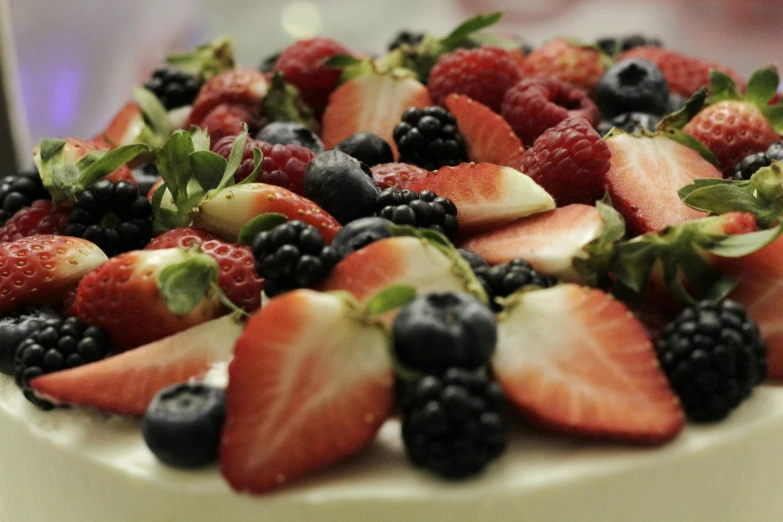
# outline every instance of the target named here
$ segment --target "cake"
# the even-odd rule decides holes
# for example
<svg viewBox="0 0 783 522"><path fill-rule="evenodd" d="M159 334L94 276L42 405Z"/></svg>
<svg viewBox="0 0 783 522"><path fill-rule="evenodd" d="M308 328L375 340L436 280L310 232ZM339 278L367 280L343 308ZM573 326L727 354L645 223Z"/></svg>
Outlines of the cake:
<svg viewBox="0 0 783 522"><path fill-rule="evenodd" d="M747 81L726 67L673 51L642 37L604 39L593 45L558 39L530 51L515 39L487 31L500 14L476 16L443 38L402 32L382 58L362 58L328 37L296 42L256 70L236 67L226 38L170 58L94 139L43 139L34 152L36 170L0 181L0 459L0 521L335 521L555 520L566 522L779 520L775 478L782 464L783 392L773 382L783 374L776 293L781 285L783 125L776 69L761 69Z"/></svg>

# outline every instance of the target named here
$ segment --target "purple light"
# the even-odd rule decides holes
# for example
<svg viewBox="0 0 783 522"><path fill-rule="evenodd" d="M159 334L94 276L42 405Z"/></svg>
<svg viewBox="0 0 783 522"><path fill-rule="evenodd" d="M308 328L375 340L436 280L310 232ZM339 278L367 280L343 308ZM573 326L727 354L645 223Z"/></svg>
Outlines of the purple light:
<svg viewBox="0 0 783 522"><path fill-rule="evenodd" d="M82 78L77 63L71 60L64 60L60 64L54 77L57 78L57 82L50 85L47 98L50 109L51 125L60 133L64 133L73 125L79 112L79 92Z"/></svg>

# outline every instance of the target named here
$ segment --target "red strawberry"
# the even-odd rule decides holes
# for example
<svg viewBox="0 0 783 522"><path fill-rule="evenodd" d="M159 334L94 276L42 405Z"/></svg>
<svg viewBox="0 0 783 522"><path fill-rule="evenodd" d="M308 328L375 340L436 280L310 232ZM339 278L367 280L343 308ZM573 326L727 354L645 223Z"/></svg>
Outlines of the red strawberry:
<svg viewBox="0 0 783 522"><path fill-rule="evenodd" d="M299 220L318 228L328 245L341 227L335 219L311 201L284 188L262 183L251 183L230 187L207 198L193 214L193 221L199 227L214 233L227 241L236 242L243 227L253 218L266 213L279 213L284 215L290 220Z"/></svg>
<svg viewBox="0 0 783 522"><path fill-rule="evenodd" d="M527 79L520 82L509 90L505 96L502 108L502 115L525 144L532 144L537 137L550 128L569 118L583 118L595 127L600 121L599 111L595 103L581 90L553 78L547 79Z"/></svg>
<svg viewBox="0 0 783 522"><path fill-rule="evenodd" d="M72 205L68 203L59 204L55 208L50 200L38 200L33 202L31 206L23 208L14 214L0 229L0 243L12 241L25 237L49 234L62 234L68 223Z"/></svg>
<svg viewBox="0 0 783 522"><path fill-rule="evenodd" d="M469 161L506 165L509 160L524 150L524 146L504 118L487 107L466 96L454 94L446 98L445 103L447 108L454 116L457 122L458 129L465 141Z"/></svg>
<svg viewBox="0 0 783 522"><path fill-rule="evenodd" d="M461 231L466 232L492 227L538 212L548 210L554 207L554 202L544 189L537 185L527 176L511 168L488 164L464 163L455 167L444 167L426 177L410 182L409 187L412 191L431 190L439 196L451 199L458 208L457 216Z"/></svg>
<svg viewBox="0 0 783 522"><path fill-rule="evenodd" d="M64 138L65 144L63 148L63 163L74 164L89 153L100 150L107 150L112 147L104 141L98 142L68 137L70 138ZM136 185L136 181L127 165L124 165L119 168L104 178L115 182L124 181L128 181ZM40 145L37 145L34 150L34 154L37 168L41 173L40 154Z"/></svg>
<svg viewBox="0 0 783 522"><path fill-rule="evenodd" d="M343 297L299 289L274 299L250 319L244 332L237 342L229 369L229 381L226 398L226 420L219 452L222 473L234 490L261 493L279 487L359 452L371 442L391 411L394 402L392 365L388 353L388 341L383 329L377 324L361 319L351 302Z"/></svg>
<svg viewBox="0 0 783 522"><path fill-rule="evenodd" d="M235 305L247 311L252 312L261 306L261 293L263 289L263 280L257 274L255 270L255 261L250 246L225 242L209 232L193 227L186 227L172 230L165 233L152 240L144 250L153 250L173 248L190 249L200 244L200 251L216 260L221 271L217 283L228 299Z"/></svg>
<svg viewBox="0 0 783 522"><path fill-rule="evenodd" d="M583 254L583 249L587 244L601 236L605 228L605 223L596 207L579 204L573 204L537 214L468 238L458 246L465 248L480 254L491 264L507 263L516 258L521 258L531 263L536 270L542 273L555 275L566 280L581 281L583 277L573 268L573 260Z"/></svg>
<svg viewBox="0 0 783 522"><path fill-rule="evenodd" d="M127 102L113 118L105 130L94 138L93 141L108 148L135 143L144 129L145 124L143 112L136 102Z"/></svg>
<svg viewBox="0 0 783 522"><path fill-rule="evenodd" d="M494 111L499 112L506 91L520 80L519 69L505 50L493 47L481 47L473 49L461 49L442 55L431 70L427 84L434 103L438 105L444 105L448 95L453 93L466 95Z"/></svg>
<svg viewBox="0 0 783 522"><path fill-rule="evenodd" d="M190 124L204 127L204 120L213 109L222 104L236 105L259 108L268 90L268 84L263 74L259 71L252 69L233 69L221 73L205 82L194 102L190 117Z"/></svg>
<svg viewBox="0 0 783 522"><path fill-rule="evenodd" d="M301 94L303 99L313 110L317 115L321 114L327 103L329 95L335 88L341 75L341 70L326 66L324 62L329 58L336 55L351 55L350 51L331 38L320 37L316 38L300 40L292 44L281 53L275 64L274 69L281 72L287 82L295 86Z"/></svg>
<svg viewBox="0 0 783 522"><path fill-rule="evenodd" d="M156 181L151 187L148 193L147 194L147 200L152 201L155 193L159 187L165 183L165 181L161 178Z"/></svg>
<svg viewBox="0 0 783 522"><path fill-rule="evenodd" d="M694 150L663 136L649 137L637 137L626 134L620 134L605 140L611 152L611 165L606 177L611 198L615 207L625 218L630 234L641 234L702 217L704 213L689 208L679 199L678 190L698 178L721 178L721 172Z"/></svg>
<svg viewBox="0 0 783 522"><path fill-rule="evenodd" d="M120 352L155 341L209 320L224 312L213 289L207 288L205 294L183 296L189 298L186 304L182 304L183 292L171 295L182 287L170 288L176 283L191 285L195 282L204 282L205 286L217 281L219 268L214 260L206 255L181 249L134 251L119 255L106 262L83 278L77 290L76 302L79 318L88 324L104 328L110 335L114 353ZM161 278L173 271L172 278L165 281Z"/></svg>
<svg viewBox="0 0 783 522"><path fill-rule="evenodd" d="M61 314L66 317L76 317L78 314L76 308L76 294L78 285L76 285L65 292L62 299L62 304L59 310Z"/></svg>
<svg viewBox="0 0 783 522"><path fill-rule="evenodd" d="M395 187L403 189L408 187L410 183L416 180L427 176L428 171L418 166L404 163L390 163L386 164L381 164L371 167L373 177L378 185L383 189L391 187Z"/></svg>
<svg viewBox="0 0 783 522"><path fill-rule="evenodd" d="M81 280L83 276L106 261L107 257L96 245L84 239L50 235L33 236L0 245L0 316L22 305L59 305L65 293Z"/></svg>
<svg viewBox="0 0 783 522"><path fill-rule="evenodd" d="M31 384L35 392L53 402L90 407L121 415L142 416L158 391L170 385L202 377L217 362L226 361L230 358L234 343L242 332L242 324L232 316L226 316L193 327L176 334L112 357L83 366L46 375L33 380Z"/></svg>
<svg viewBox="0 0 783 522"><path fill-rule="evenodd" d="M593 47L576 45L564 39L556 39L532 51L523 61L520 68L523 77L530 78L552 78L568 83L589 93L594 90L605 69L604 61L599 51Z"/></svg>
<svg viewBox="0 0 783 522"><path fill-rule="evenodd" d="M518 294L499 323L497 348L493 361L493 368L506 396L528 421L567 435L650 444L659 444L674 438L684 426L684 414L659 365L652 343L643 326L622 303L599 290L567 284L547 289Z"/></svg>
<svg viewBox="0 0 783 522"><path fill-rule="evenodd" d="M592 204L603 197L605 193L606 174L610 167L611 152L599 134L595 131L590 123L583 119L566 119L537 138L532 147L526 150L521 169L552 196L559 207L574 203Z"/></svg>
<svg viewBox="0 0 783 522"><path fill-rule="evenodd" d="M211 145L214 146L222 139L227 136L235 136L243 131L243 124L253 127L258 118L259 113L259 109L253 107L245 104L233 103L223 103L216 106L206 114L198 126L208 131Z"/></svg>
<svg viewBox="0 0 783 522"><path fill-rule="evenodd" d="M396 157L397 153L392 134L395 127L401 120L402 112L411 107L423 108L432 104L426 87L411 77L371 73L355 78L343 84L332 93L323 116L321 137L327 149L331 149L341 141L355 133L362 131L374 133L390 144Z"/></svg>

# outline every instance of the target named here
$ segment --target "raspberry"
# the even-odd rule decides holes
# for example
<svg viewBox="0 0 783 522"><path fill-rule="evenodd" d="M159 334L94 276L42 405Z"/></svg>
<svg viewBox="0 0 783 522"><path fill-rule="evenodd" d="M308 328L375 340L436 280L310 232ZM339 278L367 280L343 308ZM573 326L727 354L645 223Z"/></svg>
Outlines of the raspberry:
<svg viewBox="0 0 783 522"><path fill-rule="evenodd" d="M268 143L252 139L247 139L242 163L235 174L235 179L238 183L252 173L254 164L252 151L253 147L259 148L264 153L258 182L279 186L301 195L304 194L303 179L306 167L315 154L310 149L294 144L283 145L279 144L272 145ZM226 136L212 146L212 151L228 159L236 136Z"/></svg>
<svg viewBox="0 0 783 522"><path fill-rule="evenodd" d="M427 176L428 171L418 166L404 163L387 163L371 167L371 171L376 182L382 190L391 187L406 189L411 183Z"/></svg>
<svg viewBox="0 0 783 522"><path fill-rule="evenodd" d="M62 204L55 209L52 208L52 201L42 199L33 202L31 206L22 209L12 216L0 230L0 242L8 242L31 236L49 234L62 234L67 225L71 208L71 204Z"/></svg>
<svg viewBox="0 0 783 522"><path fill-rule="evenodd" d="M311 39L301 40L292 44L282 52L275 65L275 70L280 71L287 82L298 88L304 101L311 107L316 114L320 115L327 104L329 95L336 86L341 74L341 70L328 67L322 63L330 57L343 54L349 55L350 51L331 38L320 37Z"/></svg>
<svg viewBox="0 0 783 522"><path fill-rule="evenodd" d="M242 124L247 123L249 127L252 127L257 118L257 111L248 106L240 104L226 104L217 105L212 111L208 113L199 126L206 129L209 133L211 145L214 147L217 142L226 136L234 136L238 134L242 131Z"/></svg>
<svg viewBox="0 0 783 522"><path fill-rule="evenodd" d="M546 190L555 200L559 207L574 203L592 204L603 196L605 191L605 176L610 166L611 153L606 143L585 119L567 119L541 135L525 153L521 169Z"/></svg>
<svg viewBox="0 0 783 522"><path fill-rule="evenodd" d="M603 74L605 67L599 51L594 48L574 45L563 39L556 39L532 51L525 59L520 68L523 78L551 78L566 82L591 94Z"/></svg>
<svg viewBox="0 0 783 522"><path fill-rule="evenodd" d="M444 105L447 96L452 93L464 94L472 99L489 107L499 113L505 92L521 79L519 70L507 52L498 48L484 47L475 49L461 49L441 56L431 71L428 83L433 102L438 105Z"/></svg>
<svg viewBox="0 0 783 522"><path fill-rule="evenodd" d="M526 145L530 144L546 130L569 118L583 118L595 127L601 119L597 106L583 91L557 79L525 79L509 89L503 100L502 115Z"/></svg>

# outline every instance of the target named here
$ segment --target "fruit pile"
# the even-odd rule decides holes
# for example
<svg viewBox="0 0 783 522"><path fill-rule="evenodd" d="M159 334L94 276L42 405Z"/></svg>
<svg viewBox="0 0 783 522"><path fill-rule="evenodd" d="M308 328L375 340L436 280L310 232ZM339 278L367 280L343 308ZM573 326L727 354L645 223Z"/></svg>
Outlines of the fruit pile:
<svg viewBox="0 0 783 522"><path fill-rule="evenodd" d="M489 29L500 14L473 17L444 37L401 32L383 57L363 58L328 37L299 41L264 61L260 70L236 67L225 38L169 59L93 139L44 139L34 150L36 170L0 179L0 365L37 408L86 407L138 418L148 448L166 465L191 468L219 459L222 474L235 490L263 494L363 450L390 417L400 417L402 439L411 464L452 480L473 476L503 457L512 414L554 435L658 445L675 438L686 422L716 422L726 417L767 378L783 378L783 341L776 297L783 291L783 190L783 112L776 69L760 69L747 82L725 67L665 48L656 40L635 36L580 43L559 38L533 49ZM225 389L203 377L228 365Z"/></svg>

